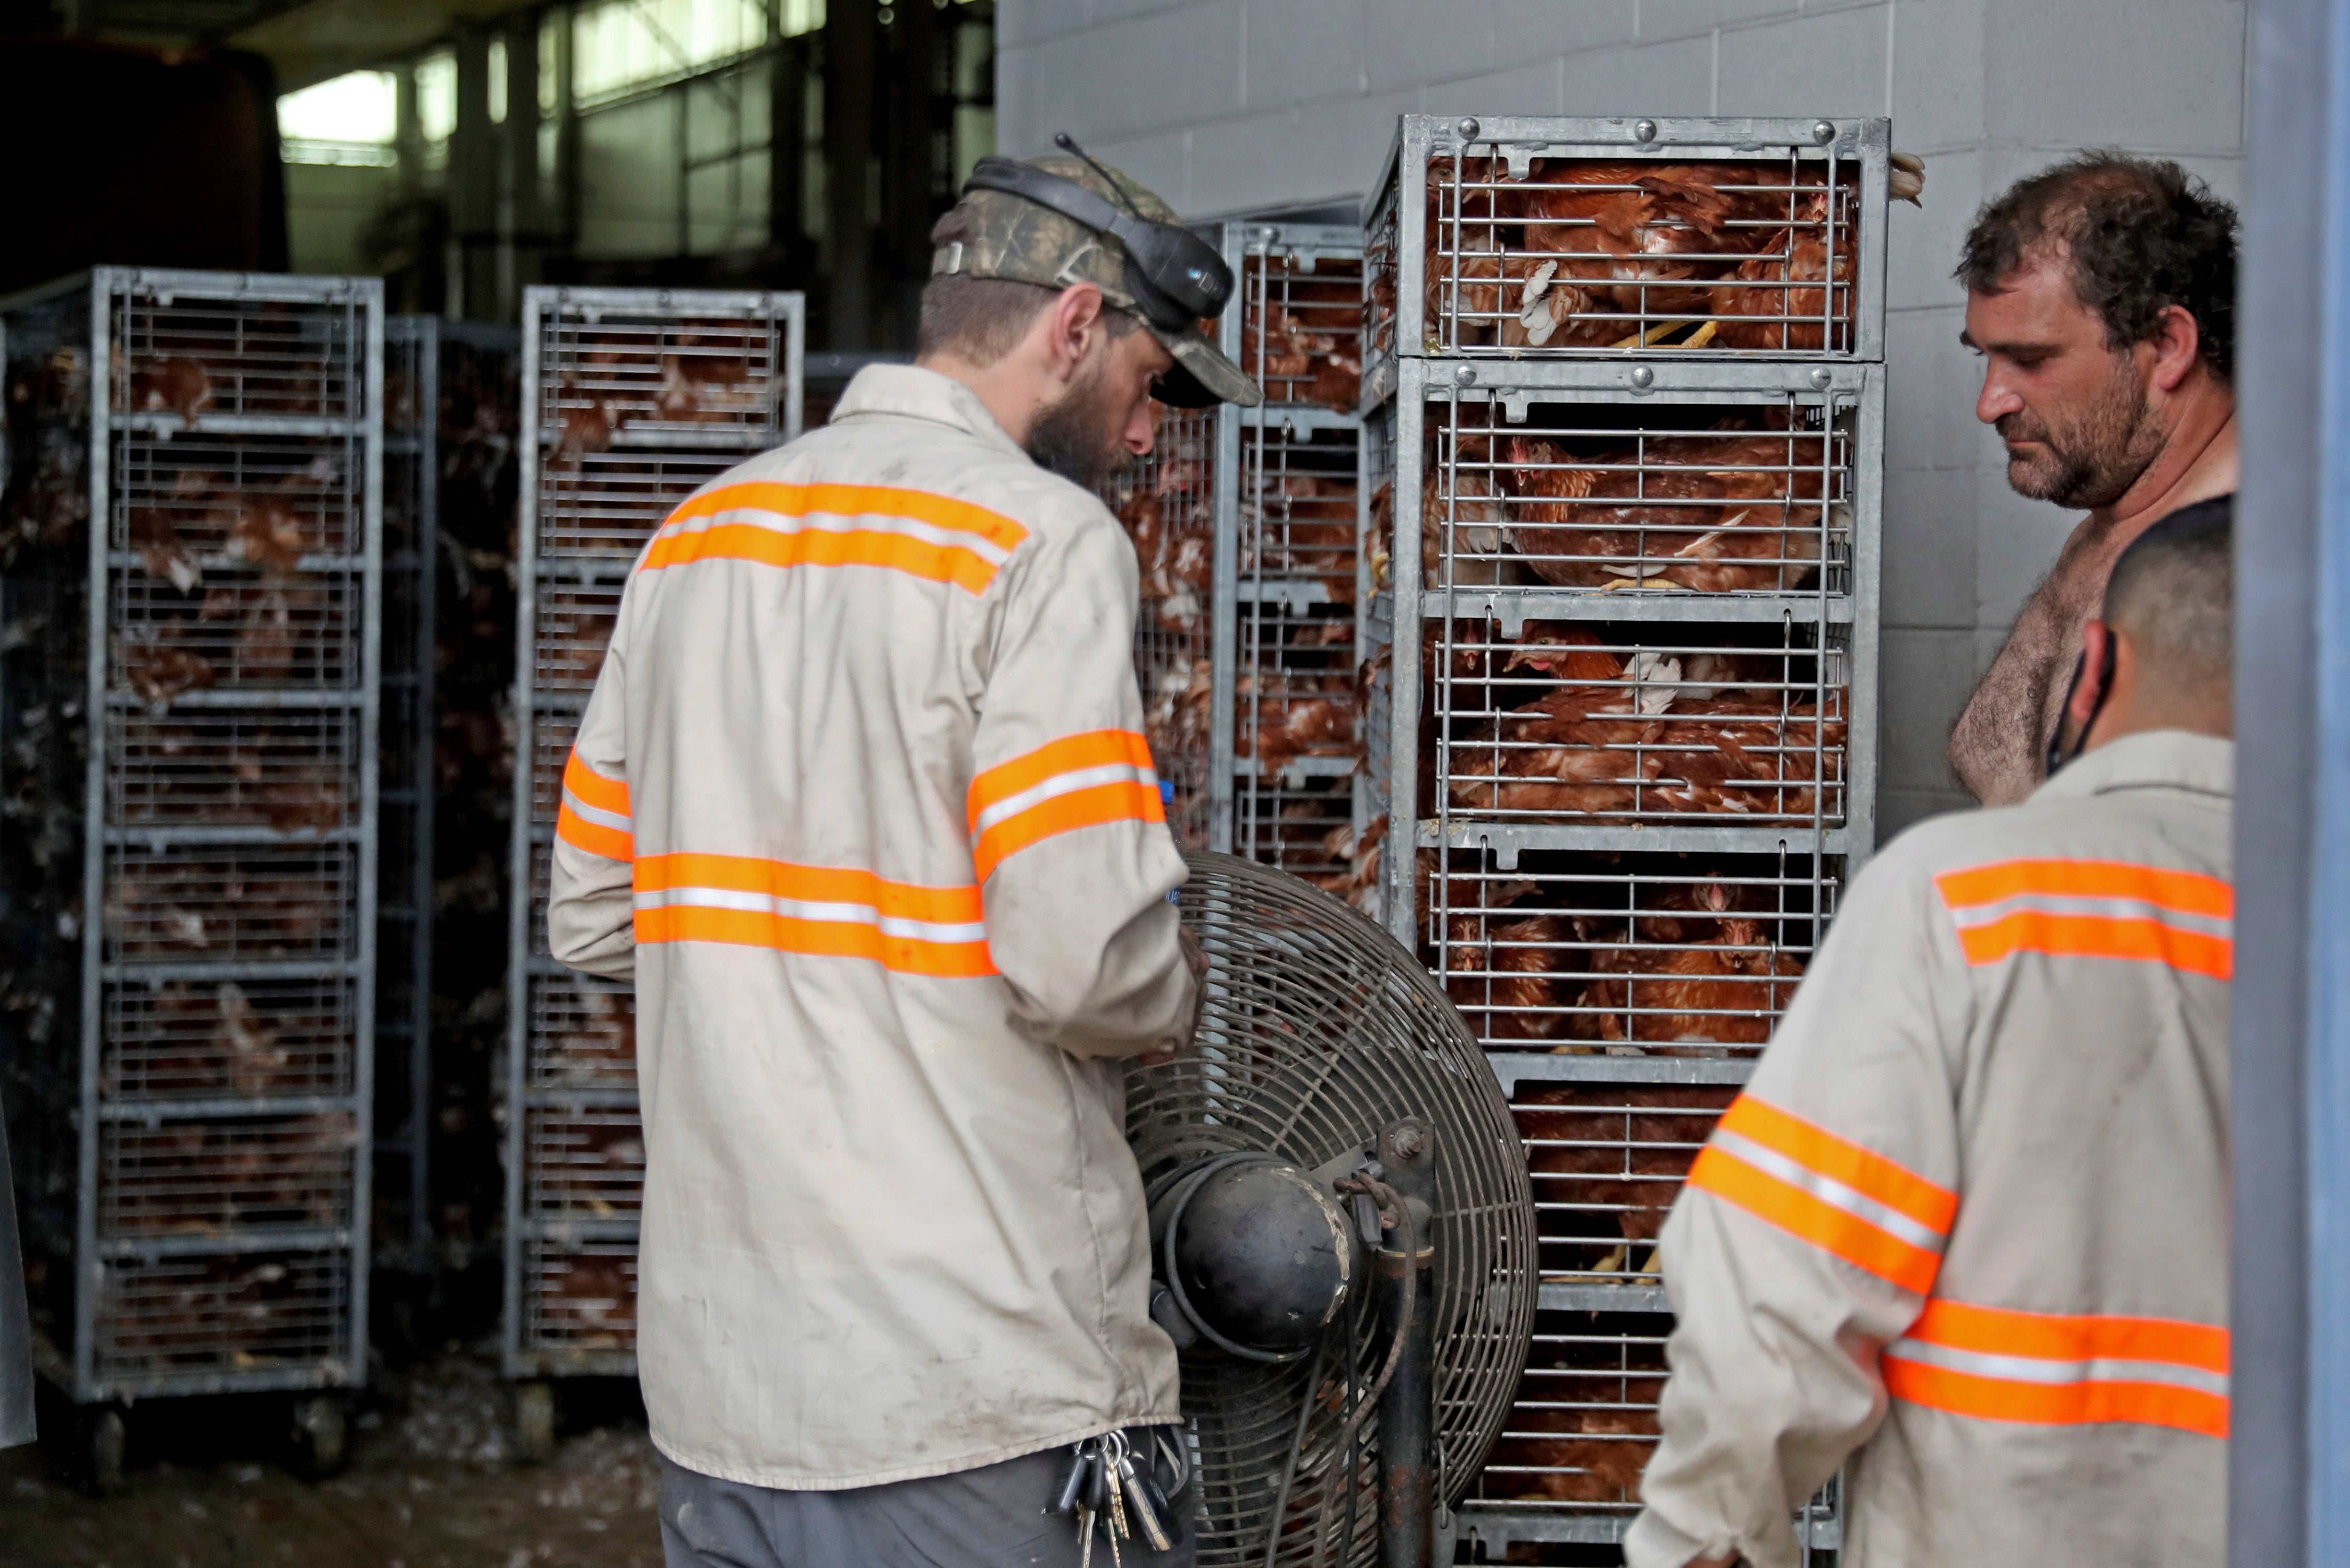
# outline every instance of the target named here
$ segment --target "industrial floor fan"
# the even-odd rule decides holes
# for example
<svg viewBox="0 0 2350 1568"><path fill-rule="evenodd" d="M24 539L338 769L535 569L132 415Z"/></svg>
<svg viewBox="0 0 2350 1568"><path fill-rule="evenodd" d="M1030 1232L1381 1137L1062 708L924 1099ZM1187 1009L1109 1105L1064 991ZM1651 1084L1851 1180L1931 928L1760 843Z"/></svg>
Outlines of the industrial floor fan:
<svg viewBox="0 0 2350 1568"><path fill-rule="evenodd" d="M1449 1517L1499 1433L1527 1362L1537 1298L1535 1218L1526 1160L1504 1097L1466 1026L1414 957L1353 909L1295 877L1232 856L1193 852L1180 908L1210 960L1194 1051L1128 1074L1127 1129L1149 1194L1154 1265L1152 1312L1181 1350L1182 1406L1197 1434L1201 1568L1417 1568L1451 1559Z"/></svg>

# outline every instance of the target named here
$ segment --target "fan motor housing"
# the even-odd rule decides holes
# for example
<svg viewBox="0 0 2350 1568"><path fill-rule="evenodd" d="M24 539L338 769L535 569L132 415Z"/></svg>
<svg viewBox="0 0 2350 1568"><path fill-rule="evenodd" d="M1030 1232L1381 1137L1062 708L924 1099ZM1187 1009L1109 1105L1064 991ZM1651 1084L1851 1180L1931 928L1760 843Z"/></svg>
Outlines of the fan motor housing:
<svg viewBox="0 0 2350 1568"><path fill-rule="evenodd" d="M1272 1156L1224 1156L1186 1168L1162 1187L1151 1220L1159 1267L1186 1314L1215 1345L1255 1359L1288 1359L1309 1351L1346 1304L1365 1267L1360 1244L1338 1199L1305 1172Z"/></svg>

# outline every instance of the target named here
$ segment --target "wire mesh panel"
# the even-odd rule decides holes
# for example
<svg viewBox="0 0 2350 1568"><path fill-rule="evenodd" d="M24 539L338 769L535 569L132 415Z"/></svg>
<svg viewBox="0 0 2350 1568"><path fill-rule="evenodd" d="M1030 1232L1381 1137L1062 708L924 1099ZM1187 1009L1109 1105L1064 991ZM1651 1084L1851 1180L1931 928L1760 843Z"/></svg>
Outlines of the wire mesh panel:
<svg viewBox="0 0 2350 1568"><path fill-rule="evenodd" d="M1145 711L1145 726L1170 829L1182 847L1207 847L1211 833L1211 607L1215 539L1214 483L1217 425L1214 411L1154 407L1158 425L1152 452L1118 472L1104 486L1103 498L1124 526L1136 549L1141 582L1134 659Z"/></svg>
<svg viewBox="0 0 2350 1568"><path fill-rule="evenodd" d="M7 390L6 541L0 556L0 697L10 811L0 821L0 857L10 889L5 1059L19 1124L64 1119L75 1136L37 1137L28 1240L45 1266L36 1315L78 1400L355 1382L364 1375L378 809L382 366L380 285L366 280L106 269L0 304Z"/></svg>
<svg viewBox="0 0 2350 1568"><path fill-rule="evenodd" d="M518 669L508 1054L505 1368L513 1376L632 1371L636 1220L644 1150L635 1102L633 992L572 973L549 957L545 925L555 819L571 738L603 662L629 567L670 512L696 490L750 456L789 441L800 429L804 350L803 301L798 294L531 287L525 294L521 378L523 443Z"/></svg>
<svg viewBox="0 0 2350 1568"><path fill-rule="evenodd" d="M1366 356L1378 396L1391 389L1395 359L1422 355L1881 358L1885 210L1891 170L1887 120L1617 119L1402 116L1379 191L1367 212L1369 313Z"/></svg>

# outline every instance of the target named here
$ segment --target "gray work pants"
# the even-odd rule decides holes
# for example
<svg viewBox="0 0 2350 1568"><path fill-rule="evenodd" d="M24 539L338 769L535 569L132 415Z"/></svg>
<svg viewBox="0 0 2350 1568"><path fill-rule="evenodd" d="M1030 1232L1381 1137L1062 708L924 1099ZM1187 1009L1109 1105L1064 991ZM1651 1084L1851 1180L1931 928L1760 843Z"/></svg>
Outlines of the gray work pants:
<svg viewBox="0 0 2350 1568"><path fill-rule="evenodd" d="M837 1490L781 1490L711 1478L662 1459L659 1515L666 1568L1078 1568L1081 1546L1072 1521L1045 1513L1050 1493L1067 1465L1069 1449L1057 1448L974 1469L879 1486ZM1196 1544L1189 1517L1166 1521L1174 1545L1162 1555L1138 1539L1119 1542L1119 1559L1139 1568L1194 1568ZM1095 1568L1112 1568L1106 1537L1096 1537ZM1175 1511L1185 1515L1196 1501L1196 1483Z"/></svg>

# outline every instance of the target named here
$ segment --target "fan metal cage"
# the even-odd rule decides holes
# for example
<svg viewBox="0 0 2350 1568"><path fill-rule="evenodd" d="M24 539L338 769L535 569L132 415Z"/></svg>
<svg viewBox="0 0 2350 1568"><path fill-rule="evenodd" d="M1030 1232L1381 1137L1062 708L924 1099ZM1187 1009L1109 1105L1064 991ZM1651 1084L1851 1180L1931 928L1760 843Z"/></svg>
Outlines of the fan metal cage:
<svg viewBox="0 0 2350 1568"><path fill-rule="evenodd" d="M1311 1169L1373 1144L1383 1127L1415 1115L1437 1127L1434 1305L1437 1461L1445 1501L1462 1496L1498 1435L1526 1363L1536 1308L1536 1223L1526 1163L1510 1109L1475 1042L1426 971L1371 921L1305 881L1231 856L1193 852L1180 909L1210 961L1195 1050L1167 1063L1129 1070L1127 1129L1146 1181L1199 1155L1260 1149ZM1356 1301L1347 1332L1305 1361L1271 1366L1194 1352L1183 1359L1183 1403L1200 1439L1203 1499L1199 1559L1203 1567L1266 1562L1271 1531L1280 1535L1274 1563L1368 1564L1378 1554L1377 1421L1362 1422L1350 1457L1337 1450L1344 1425L1377 1377L1388 1348L1366 1300Z"/></svg>

